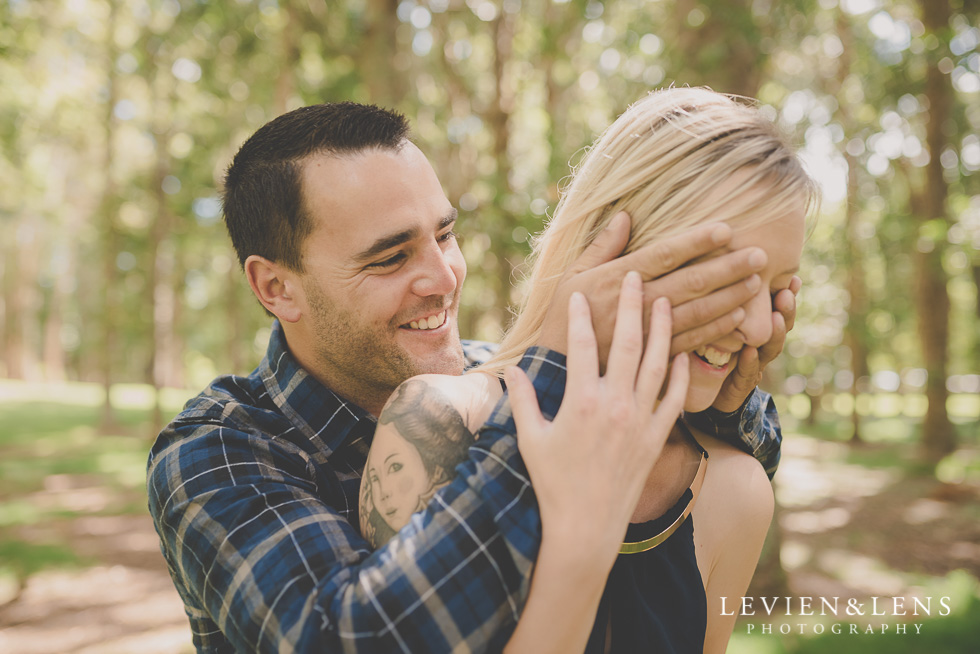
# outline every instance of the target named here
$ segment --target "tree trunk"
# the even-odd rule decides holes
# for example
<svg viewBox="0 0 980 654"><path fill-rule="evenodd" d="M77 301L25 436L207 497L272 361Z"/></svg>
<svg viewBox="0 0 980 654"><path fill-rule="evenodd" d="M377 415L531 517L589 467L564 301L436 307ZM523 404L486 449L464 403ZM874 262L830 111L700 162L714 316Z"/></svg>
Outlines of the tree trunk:
<svg viewBox="0 0 980 654"><path fill-rule="evenodd" d="M4 255L2 259L3 273L3 332L4 376L13 379L23 379L23 341L20 328L18 308L19 299L18 290L22 285L19 274L19 267L16 263L16 248L14 243L4 244Z"/></svg>
<svg viewBox="0 0 980 654"><path fill-rule="evenodd" d="M706 85L720 92L752 97L756 96L761 82L765 59L759 48L760 36L750 0L678 0L675 15L675 31L671 39L678 50L684 70L679 70L676 79L679 84ZM705 23L692 28L686 20L694 9L708 9Z"/></svg>
<svg viewBox="0 0 980 654"><path fill-rule="evenodd" d="M7 260L13 263L4 270L7 285L5 317L7 373L9 378L29 380L39 380L37 353L40 347L35 338L41 332L39 323L38 268L40 239L38 233L38 217L24 214L15 230L14 246Z"/></svg>
<svg viewBox="0 0 980 654"><path fill-rule="evenodd" d="M942 263L945 229L934 229L948 224L946 205L948 186L944 176L940 157L948 142L943 126L951 119L952 91L950 78L939 70L938 63L948 49L948 37L951 6L946 0L920 0L926 30L938 37L941 46L931 53L926 75L926 92L929 108L926 136L930 158L925 170L926 181L919 197L920 209L917 213L925 228L921 233L915 258L919 333L928 376L926 391L928 407L923 426L923 453L927 460L936 461L956 448L956 437L946 409L948 393L946 386L950 300L948 295L946 275Z"/></svg>
<svg viewBox="0 0 980 654"><path fill-rule="evenodd" d="M168 381L170 364L173 356L172 343L174 308L174 298L171 293L172 283L170 279L173 269L173 248L170 239L172 219L167 203L166 195L162 189L164 179L169 174L170 162L166 149L169 138L169 130L165 128L161 131L156 131L157 139L156 163L152 177L155 212L149 238L147 257L148 264L147 299L150 305L147 315L151 316L152 324L149 330L150 380L154 393L150 430L155 435L162 426L162 409L160 405L160 390ZM161 106L165 99L158 97L154 106Z"/></svg>
<svg viewBox="0 0 980 654"><path fill-rule="evenodd" d="M274 102L275 102L276 115L281 115L289 109L289 100L295 92L296 85L294 72L299 64L300 55L299 18L295 0L286 0L284 9L285 9L286 20L281 33L280 42L282 51L278 77L276 81Z"/></svg>
<svg viewBox="0 0 980 654"><path fill-rule="evenodd" d="M363 78L368 90L369 101L387 107L398 107L407 92L407 77L404 70L399 69L407 64L408 59L398 60L398 50L397 31L400 23L396 14L399 0L367 0L365 9L366 21L366 30L363 49L359 52L360 68L363 72Z"/></svg>
<svg viewBox="0 0 980 654"><path fill-rule="evenodd" d="M113 175L113 169L115 164L114 147L116 124L114 109L118 96L116 68L117 50L115 43L115 29L117 14L117 0L110 0L108 23L106 27L106 52L107 94L105 103L104 124L105 128L103 158L101 164L104 177L103 190L98 212L101 220L103 309L101 313L100 375L105 395L102 412L101 429L114 428L116 422L111 402L111 389L113 382L113 353L118 349L117 336L117 289L118 285L116 259L119 248L119 235L115 220L117 201L117 190Z"/></svg>
<svg viewBox="0 0 980 654"><path fill-rule="evenodd" d="M847 185L847 198L845 206L845 269L847 273L847 288L849 296L848 320L845 330L845 341L851 351L851 369L853 377L850 391L853 400L851 444L861 443L861 418L857 409L859 394L859 380L869 376L868 356L869 351L866 321L868 310L867 292L860 232L860 203L858 170L860 165L856 158L845 151L844 156L848 168ZM832 95L839 98L846 97L842 90L851 74L851 57L855 49L851 27L842 9L837 11L837 32L843 43L843 51L838 62L838 73ZM841 103L839 111L845 134L845 141L855 133L855 125L850 106Z"/></svg>
<svg viewBox="0 0 980 654"><path fill-rule="evenodd" d="M510 304L515 260L512 234L516 223L510 209L511 188L510 183L511 163L509 158L510 128L509 120L514 104L514 86L506 68L511 59L515 29L515 14L502 10L493 22L494 60L493 70L497 92L495 102L490 105L487 121L493 134L493 153L496 164L496 194L494 200L497 217L491 232L492 248L497 257L496 306L505 307ZM504 322L504 315L500 315L500 321ZM517 257L518 262L523 258Z"/></svg>

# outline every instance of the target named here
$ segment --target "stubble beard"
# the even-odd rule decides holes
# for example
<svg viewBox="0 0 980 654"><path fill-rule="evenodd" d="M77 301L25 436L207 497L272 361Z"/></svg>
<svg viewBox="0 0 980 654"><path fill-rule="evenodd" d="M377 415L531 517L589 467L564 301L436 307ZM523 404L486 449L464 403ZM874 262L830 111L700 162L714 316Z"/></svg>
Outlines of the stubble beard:
<svg viewBox="0 0 980 654"><path fill-rule="evenodd" d="M399 326L367 324L358 321L352 312L335 304L324 295L317 284L303 284L312 315L317 356L324 366L336 372L344 387L331 389L346 397L366 396L383 403L399 384L416 375L432 373L458 375L462 373L464 366L462 347L458 340L454 338L454 347L420 361L395 342ZM349 386L351 393L345 393Z"/></svg>

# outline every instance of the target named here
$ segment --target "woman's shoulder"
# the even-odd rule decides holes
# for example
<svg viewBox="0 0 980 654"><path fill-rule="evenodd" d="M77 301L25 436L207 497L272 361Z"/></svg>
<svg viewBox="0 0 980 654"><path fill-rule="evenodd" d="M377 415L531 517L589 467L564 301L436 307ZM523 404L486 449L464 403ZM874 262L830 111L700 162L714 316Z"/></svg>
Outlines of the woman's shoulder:
<svg viewBox="0 0 980 654"><path fill-rule="evenodd" d="M710 498L710 503L719 510L711 513L721 520L720 525L732 529L738 529L758 523L768 525L773 512L774 498L771 484L761 464L757 459L729 444L701 433L696 433L697 440L708 453L708 467L702 492Z"/></svg>

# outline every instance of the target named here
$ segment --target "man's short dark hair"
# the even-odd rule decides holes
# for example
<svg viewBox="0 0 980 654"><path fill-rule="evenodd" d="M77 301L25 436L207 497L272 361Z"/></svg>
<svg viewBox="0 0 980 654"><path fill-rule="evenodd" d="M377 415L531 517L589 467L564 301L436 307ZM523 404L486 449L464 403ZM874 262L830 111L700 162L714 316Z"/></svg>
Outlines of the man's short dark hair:
<svg viewBox="0 0 980 654"><path fill-rule="evenodd" d="M408 138L409 130L405 116L379 107L348 102L308 106L284 114L264 125L243 144L227 171L223 195L224 220L242 267L248 256L255 254L299 272L303 272L302 245L315 226L304 205L301 180L302 160L314 154L343 155L355 154L368 149L398 150Z"/></svg>

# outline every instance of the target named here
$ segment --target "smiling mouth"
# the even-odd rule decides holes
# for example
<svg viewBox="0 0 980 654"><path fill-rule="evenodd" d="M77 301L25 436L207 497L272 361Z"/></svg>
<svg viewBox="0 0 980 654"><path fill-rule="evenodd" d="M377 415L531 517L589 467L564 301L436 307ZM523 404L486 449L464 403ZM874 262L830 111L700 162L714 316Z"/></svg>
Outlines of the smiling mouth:
<svg viewBox="0 0 980 654"><path fill-rule="evenodd" d="M447 321L447 311L444 310L436 314L417 320L410 321L407 325L402 325L401 328L406 329L422 331L435 329L442 326Z"/></svg>
<svg viewBox="0 0 980 654"><path fill-rule="evenodd" d="M695 355L710 366L716 369L723 369L730 362L733 353L722 351L709 345L710 346L700 346L694 351Z"/></svg>

